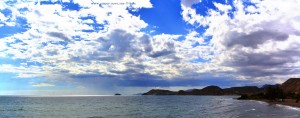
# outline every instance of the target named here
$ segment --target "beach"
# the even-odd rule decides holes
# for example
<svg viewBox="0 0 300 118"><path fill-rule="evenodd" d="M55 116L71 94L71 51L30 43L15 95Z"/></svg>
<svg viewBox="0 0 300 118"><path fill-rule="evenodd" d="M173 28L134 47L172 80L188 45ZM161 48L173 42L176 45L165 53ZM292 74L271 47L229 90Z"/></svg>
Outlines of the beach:
<svg viewBox="0 0 300 118"><path fill-rule="evenodd" d="M284 102L276 101L272 101L264 99L260 99L255 101L260 101L265 102L269 104L276 104L288 106L300 108L300 100L297 104L295 99L284 99Z"/></svg>

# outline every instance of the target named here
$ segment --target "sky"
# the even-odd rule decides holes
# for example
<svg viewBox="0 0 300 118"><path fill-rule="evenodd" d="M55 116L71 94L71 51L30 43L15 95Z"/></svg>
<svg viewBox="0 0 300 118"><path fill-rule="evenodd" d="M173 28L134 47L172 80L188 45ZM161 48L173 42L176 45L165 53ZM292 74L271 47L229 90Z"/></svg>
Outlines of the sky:
<svg viewBox="0 0 300 118"><path fill-rule="evenodd" d="M167 0L30 0L26 1L20 0L0 0L0 95L110 95L115 93L128 94L142 93L154 88L175 90L196 88L200 88L210 85L216 85L221 87L242 86L260 86L266 84L274 84L281 83L291 77L300 77L300 11L300 0L294 0Z"/></svg>

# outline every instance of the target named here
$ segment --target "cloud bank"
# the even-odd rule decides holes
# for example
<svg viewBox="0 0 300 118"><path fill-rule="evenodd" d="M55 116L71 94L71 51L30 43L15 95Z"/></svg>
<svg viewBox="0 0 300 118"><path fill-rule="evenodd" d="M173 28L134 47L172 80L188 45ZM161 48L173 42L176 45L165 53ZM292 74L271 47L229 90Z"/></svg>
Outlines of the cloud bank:
<svg viewBox="0 0 300 118"><path fill-rule="evenodd" d="M137 1L135 5L97 5L79 0L75 0L71 2L55 3L48 4L44 3L24 2L11 4L1 1L0 10L10 11L6 14L0 13L0 27L16 26L26 25L22 31L9 35L4 36L0 41L0 57L18 60L26 60L19 64L6 63L0 65L0 71L4 73L15 73L17 78L44 78L44 82L65 82L87 87L92 84L96 88L106 88L104 84L127 87L176 86L201 86L214 83L223 86L229 86L226 81L232 85L274 83L279 83L291 77L300 77L300 14L294 11L300 11L299 2L295 1L262 1L252 0L247 3L241 0L228 1L223 3L212 2L213 7L207 9L205 13L199 12L196 6L209 1L199 0L187 1L181 0L182 20L192 26L187 34L150 34L145 31L150 25L138 16L131 14L145 8L150 9L154 7L149 0ZM55 87L50 84L41 83L32 85L38 87L42 86Z"/></svg>

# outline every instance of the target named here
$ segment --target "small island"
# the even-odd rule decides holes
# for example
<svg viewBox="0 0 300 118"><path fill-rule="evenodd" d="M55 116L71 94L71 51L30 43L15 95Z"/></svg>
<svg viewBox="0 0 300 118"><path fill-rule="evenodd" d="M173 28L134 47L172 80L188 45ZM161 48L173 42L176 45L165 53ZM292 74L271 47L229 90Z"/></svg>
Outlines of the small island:
<svg viewBox="0 0 300 118"><path fill-rule="evenodd" d="M116 93L115 96L120 96L121 94L120 93Z"/></svg>
<svg viewBox="0 0 300 118"><path fill-rule="evenodd" d="M184 90L174 91L158 89L153 89L147 92L142 94L143 95L218 95L216 96L223 95L237 95L241 96L237 100L255 100L267 102L271 104L278 104L292 106L296 107L300 107L300 102L299 104L300 96L300 78L291 78L281 84L271 85L265 85L261 87L253 86L234 87L226 88L223 89L217 86L209 86L205 87L202 89L196 89Z"/></svg>

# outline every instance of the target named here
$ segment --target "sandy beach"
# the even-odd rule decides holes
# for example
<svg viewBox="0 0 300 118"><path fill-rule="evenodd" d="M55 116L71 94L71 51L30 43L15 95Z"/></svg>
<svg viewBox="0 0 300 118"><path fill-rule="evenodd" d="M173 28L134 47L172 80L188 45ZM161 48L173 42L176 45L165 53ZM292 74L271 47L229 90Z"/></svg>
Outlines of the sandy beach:
<svg viewBox="0 0 300 118"><path fill-rule="evenodd" d="M276 104L289 106L296 107L300 108L300 100L297 104L295 99L285 99L284 102L275 101L271 101L264 99L260 99L262 100L258 100L256 101L261 101L271 104Z"/></svg>

